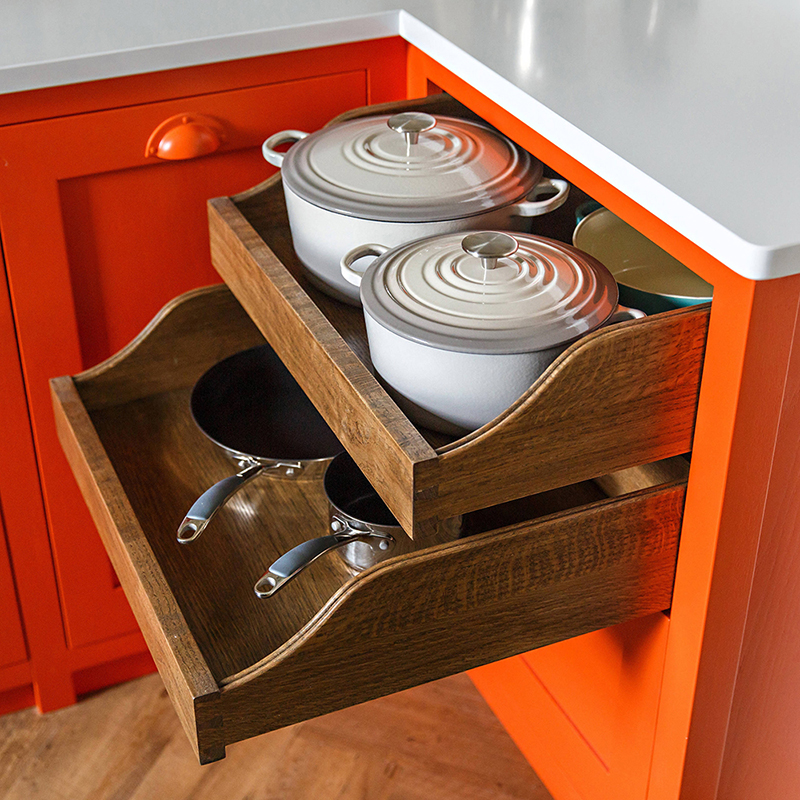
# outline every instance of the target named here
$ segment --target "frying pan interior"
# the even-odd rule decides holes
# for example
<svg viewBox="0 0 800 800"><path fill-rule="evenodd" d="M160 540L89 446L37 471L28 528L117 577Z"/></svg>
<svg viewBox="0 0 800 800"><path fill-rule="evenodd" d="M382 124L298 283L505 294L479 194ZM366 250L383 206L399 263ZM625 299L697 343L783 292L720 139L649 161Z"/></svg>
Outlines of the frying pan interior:
<svg viewBox="0 0 800 800"><path fill-rule="evenodd" d="M262 345L235 354L211 367L196 383L191 396L191 413L198 427L213 441L226 450L260 459L295 461L330 458L344 449L319 413L269 345Z"/></svg>

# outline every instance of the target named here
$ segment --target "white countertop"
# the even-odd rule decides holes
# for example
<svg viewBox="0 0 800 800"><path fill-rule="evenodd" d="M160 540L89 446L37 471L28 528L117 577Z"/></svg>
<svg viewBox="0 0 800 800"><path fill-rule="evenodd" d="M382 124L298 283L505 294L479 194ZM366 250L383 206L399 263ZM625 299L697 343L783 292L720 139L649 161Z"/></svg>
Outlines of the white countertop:
<svg viewBox="0 0 800 800"><path fill-rule="evenodd" d="M761 4L731 0L405 0L398 5L387 0L158 0L124 3L119 0L3 0L0 6L0 93L399 34L466 80L741 275L758 280L800 273L800 166L794 138L800 129L800 4L784 0Z"/></svg>

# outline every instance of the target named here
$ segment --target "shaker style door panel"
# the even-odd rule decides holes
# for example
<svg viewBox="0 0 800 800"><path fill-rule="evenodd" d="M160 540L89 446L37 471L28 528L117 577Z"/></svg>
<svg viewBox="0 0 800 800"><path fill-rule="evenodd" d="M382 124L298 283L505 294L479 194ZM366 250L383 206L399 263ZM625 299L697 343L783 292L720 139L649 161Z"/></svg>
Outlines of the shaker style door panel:
<svg viewBox="0 0 800 800"><path fill-rule="evenodd" d="M329 75L0 128L0 163L4 164L0 198L0 222L45 499L68 645L81 646L136 630L136 624L58 445L47 386L49 377L78 372L108 357L131 340L168 299L190 288L219 281L209 259L205 201L210 196L240 191L275 171L262 158L259 147L268 134L283 128L317 128L341 110L366 102L367 72L358 69ZM216 128L217 149L191 158L169 161L144 152L150 136L162 123L178 115L199 115Z"/></svg>

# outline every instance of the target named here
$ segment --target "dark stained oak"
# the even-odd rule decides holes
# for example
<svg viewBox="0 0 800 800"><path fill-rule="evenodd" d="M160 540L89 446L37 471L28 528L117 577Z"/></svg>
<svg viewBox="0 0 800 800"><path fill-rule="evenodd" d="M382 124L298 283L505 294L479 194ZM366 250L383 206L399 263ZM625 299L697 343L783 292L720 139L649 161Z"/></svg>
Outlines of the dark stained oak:
<svg viewBox="0 0 800 800"><path fill-rule="evenodd" d="M439 516L448 516L632 467L666 459L691 450L708 323L708 306L668 312L637 321L618 324L582 337L558 358L522 398L493 421L464 439L440 449L435 501L430 501ZM481 493L467 491L473 485L481 486Z"/></svg>
<svg viewBox="0 0 800 800"><path fill-rule="evenodd" d="M279 174L240 196L210 200L209 213L212 259L215 267L412 538L427 545L448 539L440 521L450 517L691 451L710 306L682 309L607 327L582 338L565 351L517 402L485 427L453 442L414 427L373 376L361 310L332 300L310 285L292 248ZM347 117L409 108L464 113L450 97L441 95L350 112Z"/></svg>
<svg viewBox="0 0 800 800"><path fill-rule="evenodd" d="M672 485L612 500L414 553L379 565L344 587L294 640L246 672L224 683L218 700L229 740L236 740L409 687L666 608L670 603L684 493L683 485Z"/></svg>
<svg viewBox="0 0 800 800"><path fill-rule="evenodd" d="M537 647L669 607L684 494L681 469L628 475L622 496L603 499L598 485L580 483L464 520L468 537L426 548L424 541L407 542L409 551L357 575L330 553L273 598L257 601L251 590L255 580L278 553L327 529L326 505L318 482L258 478L217 517L198 541L181 547L174 538L178 523L200 491L233 469L223 454L195 428L188 411L189 388L213 359L237 349L238 336L247 347L258 337L225 286L191 292L170 305L122 355L88 373L52 381L55 413L62 443L181 720L201 763L224 758L226 744ZM224 344L213 350L217 327L205 323L215 316L224 318Z"/></svg>
<svg viewBox="0 0 800 800"><path fill-rule="evenodd" d="M219 361L241 350L264 343L263 337L231 293L218 285L194 290L167 304L135 340L109 359L83 373L77 380L85 406L94 409L109 404L115 405L180 387L191 387L203 372ZM195 297L203 299L199 306L203 316L195 317L196 307L191 301ZM158 337L151 337L148 333L157 327L161 330Z"/></svg>
<svg viewBox="0 0 800 800"><path fill-rule="evenodd" d="M150 650L171 697L184 728L196 752L201 752L197 728L203 724L203 702L218 693L217 684L205 660L142 530L71 378L58 378L51 381L57 426L62 446ZM225 753L221 735L209 744L207 735L202 747L213 754Z"/></svg>
<svg viewBox="0 0 800 800"><path fill-rule="evenodd" d="M435 541L437 520L690 451L692 440L709 314L708 306L678 310L612 326L584 337L570 347L514 405L487 426L455 442L429 441L411 424L371 374L361 311L326 298L311 287L301 288L300 266L287 244L285 228L275 241L280 258L266 245L230 200L210 201L210 220L215 264L293 374L413 538ZM270 202L281 206L284 197L276 181L270 190ZM273 244L269 229L262 231Z"/></svg>

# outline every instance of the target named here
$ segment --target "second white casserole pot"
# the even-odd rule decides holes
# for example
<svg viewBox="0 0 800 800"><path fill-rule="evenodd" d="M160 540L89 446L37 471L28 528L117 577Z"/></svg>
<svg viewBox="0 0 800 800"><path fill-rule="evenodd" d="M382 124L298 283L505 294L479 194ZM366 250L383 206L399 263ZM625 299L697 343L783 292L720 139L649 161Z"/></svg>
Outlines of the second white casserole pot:
<svg viewBox="0 0 800 800"><path fill-rule="evenodd" d="M343 279L339 266L342 255L361 243L377 241L392 246L423 237L451 232L496 228L523 230L531 218L556 209L566 200L569 186L565 181L542 178L543 166L530 154L488 126L462 119L408 112L399 114L358 118L326 127L312 134L292 130L276 133L264 142L262 149L266 161L280 168L294 248L313 283L327 293L350 304L359 304L359 290ZM288 142L296 143L285 154L275 149Z"/></svg>
<svg viewBox="0 0 800 800"><path fill-rule="evenodd" d="M376 243L355 248L342 259L342 275L360 289L372 362L386 388L410 419L422 426L457 436L485 425L515 402L571 342L607 323L645 316L639 310L618 308L617 283L605 267L590 256L566 244L536 236L492 231L468 234L458 233L418 240L390 249ZM363 274L352 269L354 262L366 255L378 256Z"/></svg>

